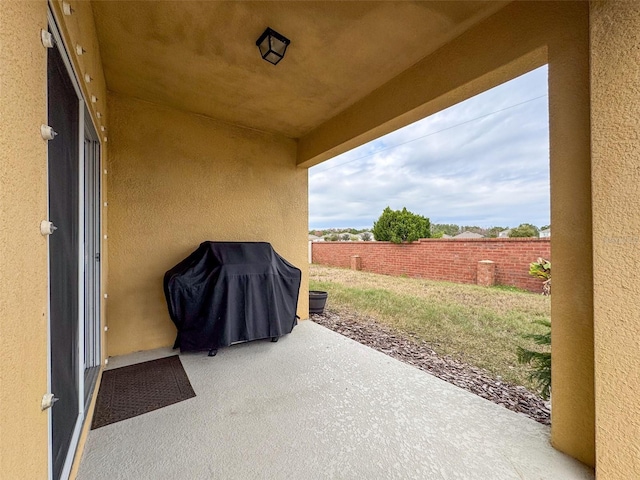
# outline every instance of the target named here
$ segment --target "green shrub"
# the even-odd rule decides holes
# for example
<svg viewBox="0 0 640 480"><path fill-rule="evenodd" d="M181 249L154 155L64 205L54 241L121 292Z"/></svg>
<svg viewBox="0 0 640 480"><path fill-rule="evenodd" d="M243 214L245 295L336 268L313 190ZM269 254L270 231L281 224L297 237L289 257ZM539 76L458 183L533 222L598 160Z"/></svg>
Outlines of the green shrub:
<svg viewBox="0 0 640 480"><path fill-rule="evenodd" d="M404 208L401 210L391 210L390 207L386 207L379 218L374 224L372 232L376 241L390 241L395 243L410 242L415 241L421 238L430 238L430 222L428 218L411 212Z"/></svg>
<svg viewBox="0 0 640 480"><path fill-rule="evenodd" d="M524 336L535 341L534 342L542 347L542 351L530 350L518 347L517 355L520 363L532 365L533 369L529 376L530 379L537 384L540 394L545 400L549 399L551 391L551 322L547 320L541 320L536 322L548 328L544 334L532 334Z"/></svg>
<svg viewBox="0 0 640 480"><path fill-rule="evenodd" d="M551 291L551 262L545 259L540 257L537 261L530 264L529 274L537 278L544 280L543 285L543 295L550 295Z"/></svg>
<svg viewBox="0 0 640 480"><path fill-rule="evenodd" d="M536 322L545 327L546 331L542 334L531 334L524 337L534 340L535 343L541 347L539 350L529 350L518 346L517 353L518 361L523 364L528 364L532 365L532 371L529 376L532 381L537 384L540 394L545 400L549 399L551 391L551 322L547 320L540 320ZM543 287L543 295L550 295L551 291L551 262L542 258L538 258L537 261L530 264L529 274L533 276L544 280Z"/></svg>

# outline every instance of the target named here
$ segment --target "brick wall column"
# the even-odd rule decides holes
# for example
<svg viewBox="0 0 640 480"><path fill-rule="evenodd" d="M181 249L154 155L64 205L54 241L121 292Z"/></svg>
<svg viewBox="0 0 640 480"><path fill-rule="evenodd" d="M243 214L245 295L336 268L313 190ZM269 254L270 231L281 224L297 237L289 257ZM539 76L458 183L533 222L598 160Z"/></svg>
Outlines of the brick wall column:
<svg viewBox="0 0 640 480"><path fill-rule="evenodd" d="M488 260L483 260L478 262L477 267L477 284L481 286L491 286L495 285L495 262Z"/></svg>

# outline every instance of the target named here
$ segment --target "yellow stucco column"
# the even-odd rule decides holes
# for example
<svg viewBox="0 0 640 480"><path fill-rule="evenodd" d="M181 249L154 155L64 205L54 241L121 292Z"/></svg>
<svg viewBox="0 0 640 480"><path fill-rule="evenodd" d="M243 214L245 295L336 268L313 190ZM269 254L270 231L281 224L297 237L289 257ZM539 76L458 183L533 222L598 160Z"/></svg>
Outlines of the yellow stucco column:
<svg viewBox="0 0 640 480"><path fill-rule="evenodd" d="M640 478L640 137L638 133L640 118L640 5L636 2L593 2L591 6L591 86L592 92L591 115L593 177L594 279L596 415L596 452L598 480Z"/></svg>
<svg viewBox="0 0 640 480"><path fill-rule="evenodd" d="M548 45L549 77L550 169L553 278L552 299L552 442L555 447L590 465L594 465L594 419L592 258L591 189L589 99L589 34L588 3L577 3L557 11L564 13L566 25Z"/></svg>

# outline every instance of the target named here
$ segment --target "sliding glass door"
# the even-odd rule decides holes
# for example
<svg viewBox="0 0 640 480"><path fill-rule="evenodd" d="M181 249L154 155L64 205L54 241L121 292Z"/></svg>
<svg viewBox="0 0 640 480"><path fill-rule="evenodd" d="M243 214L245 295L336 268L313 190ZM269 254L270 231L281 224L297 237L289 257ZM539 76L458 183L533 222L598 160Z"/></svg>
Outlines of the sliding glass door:
<svg viewBox="0 0 640 480"><path fill-rule="evenodd" d="M101 241L100 144L72 67L52 16L49 20L50 29L56 41L54 46L48 49L47 62L48 125L57 133L48 143L48 220L57 228L48 236L49 254L49 392L55 396L50 411L50 477L55 480L68 478L88 403L96 383L101 359L100 303L101 289L100 249Z"/></svg>

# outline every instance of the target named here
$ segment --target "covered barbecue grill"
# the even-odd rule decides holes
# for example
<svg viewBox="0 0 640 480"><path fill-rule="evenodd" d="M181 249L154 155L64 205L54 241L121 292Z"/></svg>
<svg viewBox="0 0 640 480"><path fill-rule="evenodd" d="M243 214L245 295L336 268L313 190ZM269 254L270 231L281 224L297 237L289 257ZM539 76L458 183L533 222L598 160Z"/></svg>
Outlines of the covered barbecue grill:
<svg viewBox="0 0 640 480"><path fill-rule="evenodd" d="M290 333L297 322L296 311L302 272L276 253L268 242L210 242L201 244L193 253L167 272L164 277L164 290L170 316L178 331L174 348L179 348L183 351L207 351L214 356L218 348L238 342L269 338L275 341L282 335Z"/></svg>

